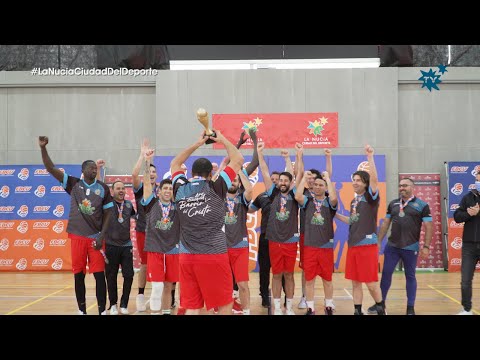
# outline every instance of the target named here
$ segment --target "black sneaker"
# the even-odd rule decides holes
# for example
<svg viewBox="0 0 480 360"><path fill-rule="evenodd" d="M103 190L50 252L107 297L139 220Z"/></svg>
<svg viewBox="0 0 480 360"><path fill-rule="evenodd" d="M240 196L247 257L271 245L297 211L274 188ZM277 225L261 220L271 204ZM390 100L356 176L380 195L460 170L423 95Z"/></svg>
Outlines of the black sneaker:
<svg viewBox="0 0 480 360"><path fill-rule="evenodd" d="M305 315L315 315L315 311L314 311L310 308L309 307Z"/></svg>
<svg viewBox="0 0 480 360"><path fill-rule="evenodd" d="M262 294L262 307L267 308L271 307L270 306L270 301L269 296L263 296Z"/></svg>
<svg viewBox="0 0 480 360"><path fill-rule="evenodd" d="M367 314L377 314L377 311L376 304L372 305L372 306L368 308L367 312L369 313Z"/></svg>
<svg viewBox="0 0 480 360"><path fill-rule="evenodd" d="M386 310L384 306L385 305L376 305L377 313L379 315L386 315Z"/></svg>
<svg viewBox="0 0 480 360"><path fill-rule="evenodd" d="M406 315L416 315L415 312L414 307L412 306L407 306Z"/></svg>
<svg viewBox="0 0 480 360"><path fill-rule="evenodd" d="M359 311L356 309L355 310L353 315L364 315L363 312Z"/></svg>
<svg viewBox="0 0 480 360"><path fill-rule="evenodd" d="M325 307L325 315L333 315L333 308L329 306L330 307Z"/></svg>

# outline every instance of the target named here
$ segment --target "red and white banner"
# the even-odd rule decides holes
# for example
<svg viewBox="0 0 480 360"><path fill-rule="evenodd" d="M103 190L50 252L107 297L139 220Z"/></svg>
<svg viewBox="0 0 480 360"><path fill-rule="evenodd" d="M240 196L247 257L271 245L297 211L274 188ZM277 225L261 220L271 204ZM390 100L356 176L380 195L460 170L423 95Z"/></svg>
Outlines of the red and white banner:
<svg viewBox="0 0 480 360"><path fill-rule="evenodd" d="M338 113L268 113L264 114L212 114L212 127L221 131L224 136L233 143L236 144L242 131L250 129L256 130L258 139L264 142L266 148L293 148L297 142L301 143L306 148L334 148L338 147ZM241 148L250 148L254 145L250 138ZM214 143L214 149L222 149L223 145Z"/></svg>
<svg viewBox="0 0 480 360"><path fill-rule="evenodd" d="M401 173L399 176L400 180L404 178L410 178L415 181L414 195L428 204L431 210L433 229L433 238L430 247L430 256L426 259L422 259L419 255L417 263L417 268L444 268L443 255L442 226L441 205L440 174ZM425 233L422 226L420 241L420 249L423 246Z"/></svg>

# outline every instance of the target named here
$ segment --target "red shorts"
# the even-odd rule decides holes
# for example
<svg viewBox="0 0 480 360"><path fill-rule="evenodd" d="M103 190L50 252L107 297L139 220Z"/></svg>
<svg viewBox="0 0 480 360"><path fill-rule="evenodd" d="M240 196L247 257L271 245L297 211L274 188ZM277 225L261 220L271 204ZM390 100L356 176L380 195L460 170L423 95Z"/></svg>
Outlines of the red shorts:
<svg viewBox="0 0 480 360"><path fill-rule="evenodd" d="M249 274L248 270L249 260L249 247L243 248L228 248L228 255L231 268L236 282L249 281Z"/></svg>
<svg viewBox="0 0 480 360"><path fill-rule="evenodd" d="M334 269L334 248L320 248L305 246L304 251L304 259L303 268L305 275L305 281L311 281L318 275L323 279L327 281L332 281L332 276Z"/></svg>
<svg viewBox="0 0 480 360"><path fill-rule="evenodd" d="M346 261L345 278L363 283L376 282L378 281L378 245L372 244L373 245L356 246L348 248Z"/></svg>
<svg viewBox="0 0 480 360"><path fill-rule="evenodd" d="M147 258L147 280L150 282L179 282L179 254L167 254L152 252L146 252Z"/></svg>
<svg viewBox="0 0 480 360"><path fill-rule="evenodd" d="M304 269L304 239L305 235L304 233L300 233L299 248L300 256L299 267L302 269Z"/></svg>
<svg viewBox="0 0 480 360"><path fill-rule="evenodd" d="M287 273L294 272L296 260L298 243L284 243L274 242L269 239L269 253L271 266L273 274L277 274L285 272Z"/></svg>
<svg viewBox="0 0 480 360"><path fill-rule="evenodd" d="M81 272L86 273L86 267L88 261L89 273L101 272L105 270L105 261L103 256L99 250L95 250L93 246L94 239L68 233L68 236L71 240L72 272L76 274ZM105 242L102 250L105 251Z"/></svg>
<svg viewBox="0 0 480 360"><path fill-rule="evenodd" d="M136 235L137 247L138 254L140 258L141 264L143 265L147 264L147 255L144 251L145 243L145 237L146 233L144 232L143 232L136 231Z"/></svg>
<svg viewBox="0 0 480 360"><path fill-rule="evenodd" d="M180 307L187 309L202 309L205 305L208 310L215 307L224 306L232 302L233 284L232 272L229 261L228 254L180 254L179 262L180 268L180 281L181 285L180 298Z"/></svg>

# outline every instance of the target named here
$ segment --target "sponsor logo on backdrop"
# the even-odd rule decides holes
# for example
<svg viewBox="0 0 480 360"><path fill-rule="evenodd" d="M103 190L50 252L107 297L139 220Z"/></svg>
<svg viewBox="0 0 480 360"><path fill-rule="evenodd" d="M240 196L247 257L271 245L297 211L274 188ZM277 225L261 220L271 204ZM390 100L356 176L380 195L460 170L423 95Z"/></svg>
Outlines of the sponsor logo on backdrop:
<svg viewBox="0 0 480 360"><path fill-rule="evenodd" d="M17 227L17 231L23 234L27 232L29 227L27 222L25 221L21 221L19 225Z"/></svg>
<svg viewBox="0 0 480 360"><path fill-rule="evenodd" d="M28 214L29 210L27 205L21 205L18 211L17 212L18 215L22 217L26 217Z"/></svg>
<svg viewBox="0 0 480 360"><path fill-rule="evenodd" d="M459 204L451 204L450 209L452 211L456 210L459 206Z"/></svg>
<svg viewBox="0 0 480 360"><path fill-rule="evenodd" d="M33 210L34 213L48 213L51 206L35 206Z"/></svg>
<svg viewBox="0 0 480 360"><path fill-rule="evenodd" d="M56 258L52 264L51 267L55 270L61 270L63 266L63 260L60 258Z"/></svg>
<svg viewBox="0 0 480 360"><path fill-rule="evenodd" d="M14 260L15 259L0 259L0 266L11 266L13 264Z"/></svg>
<svg viewBox="0 0 480 360"><path fill-rule="evenodd" d="M24 258L22 258L17 262L16 267L17 269L22 271L26 269L28 263L26 259Z"/></svg>
<svg viewBox="0 0 480 360"><path fill-rule="evenodd" d="M31 241L30 239L16 239L13 246L16 247L28 247Z"/></svg>
<svg viewBox="0 0 480 360"><path fill-rule="evenodd" d="M461 263L461 259L459 258L452 258L450 262L451 265L460 265Z"/></svg>
<svg viewBox="0 0 480 360"><path fill-rule="evenodd" d="M53 212L54 215L58 217L59 217L63 216L64 212L64 208L63 205L57 205L54 211Z"/></svg>
<svg viewBox="0 0 480 360"><path fill-rule="evenodd" d="M2 238L4 239L0 240L0 251L6 251L9 247L9 240L6 238Z"/></svg>
<svg viewBox="0 0 480 360"><path fill-rule="evenodd" d="M458 195L462 194L463 190L463 186L462 183L456 183L451 189L451 191L453 194L458 196Z"/></svg>
<svg viewBox="0 0 480 360"><path fill-rule="evenodd" d="M18 174L18 178L23 181L27 180L29 176L29 172L28 168L22 168Z"/></svg>
<svg viewBox="0 0 480 360"><path fill-rule="evenodd" d="M49 225L50 225L50 221L38 221L33 223L33 229L48 229Z"/></svg>
<svg viewBox="0 0 480 360"><path fill-rule="evenodd" d="M52 192L50 193L65 193L65 192L62 186L52 186L50 191Z"/></svg>
<svg viewBox="0 0 480 360"><path fill-rule="evenodd" d="M450 224L450 228L463 228L464 224L462 223L456 223L453 219Z"/></svg>
<svg viewBox="0 0 480 360"><path fill-rule="evenodd" d="M65 245L67 241L67 239L51 239L49 245L52 246L65 246Z"/></svg>
<svg viewBox="0 0 480 360"><path fill-rule="evenodd" d="M49 174L49 172L45 169L36 169L34 172L34 176L48 176Z"/></svg>
<svg viewBox="0 0 480 360"><path fill-rule="evenodd" d="M46 193L46 189L44 185L38 185L38 186L35 191L34 193L36 196L41 198L44 197L45 193Z"/></svg>
<svg viewBox="0 0 480 360"><path fill-rule="evenodd" d="M33 259L32 262L32 266L47 266L50 260L50 259L43 258L41 259Z"/></svg>
<svg viewBox="0 0 480 360"><path fill-rule="evenodd" d="M460 237L455 237L451 244L452 247L457 250L461 249L462 245L462 238Z"/></svg>
<svg viewBox="0 0 480 360"><path fill-rule="evenodd" d="M0 171L0 176L13 176L13 175L15 171L15 169L3 169L1 170Z"/></svg>
<svg viewBox="0 0 480 360"><path fill-rule="evenodd" d="M59 234L59 233L63 232L64 228L64 224L63 221L57 221L53 227L52 230Z"/></svg>
<svg viewBox="0 0 480 360"><path fill-rule="evenodd" d="M42 238L38 238L35 242L33 246L35 249L35 250L39 251L43 250L44 246L44 239Z"/></svg>
<svg viewBox="0 0 480 360"><path fill-rule="evenodd" d="M32 186L16 186L15 190L15 194L29 194L31 189L32 189Z"/></svg>
<svg viewBox="0 0 480 360"><path fill-rule="evenodd" d="M452 166L450 172L453 173L466 173L469 167L467 166Z"/></svg>
<svg viewBox="0 0 480 360"><path fill-rule="evenodd" d="M10 192L10 188L6 185L4 185L0 190L0 197L5 198L7 198L9 196Z"/></svg>
<svg viewBox="0 0 480 360"><path fill-rule="evenodd" d="M480 172L480 165L476 165L472 171L472 173L471 171L472 176L476 176L477 173Z"/></svg>
<svg viewBox="0 0 480 360"><path fill-rule="evenodd" d="M468 189L471 190L476 189L476 185L474 184L469 184Z"/></svg>
<svg viewBox="0 0 480 360"><path fill-rule="evenodd" d="M13 229L15 222L11 221L7 222L6 221L4 222L0 221L0 229L10 230Z"/></svg>
<svg viewBox="0 0 480 360"><path fill-rule="evenodd" d="M15 207L16 206L0 206L0 213L12 213L14 211Z"/></svg>

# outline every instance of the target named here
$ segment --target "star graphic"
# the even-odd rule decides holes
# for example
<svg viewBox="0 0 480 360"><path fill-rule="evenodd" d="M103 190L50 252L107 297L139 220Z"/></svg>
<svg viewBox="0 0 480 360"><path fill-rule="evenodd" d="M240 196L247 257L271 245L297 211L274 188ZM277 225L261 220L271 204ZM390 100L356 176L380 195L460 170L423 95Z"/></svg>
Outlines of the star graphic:
<svg viewBox="0 0 480 360"><path fill-rule="evenodd" d="M421 70L422 76L417 80L421 80L423 81L422 88L426 86L429 91L433 88L437 90L440 90L437 85L437 84L442 83L440 79L441 75L436 74L436 72L431 69L427 72Z"/></svg>
<svg viewBox="0 0 480 360"><path fill-rule="evenodd" d="M244 126L241 128L246 130L251 129L256 129L256 126L254 122L253 121L249 121L248 123L243 122Z"/></svg>
<svg viewBox="0 0 480 360"><path fill-rule="evenodd" d="M448 65L444 65L442 64L438 66L439 72L443 74L442 75L446 72L447 72L449 71L445 69L449 66Z"/></svg>
<svg viewBox="0 0 480 360"><path fill-rule="evenodd" d="M254 119L256 127L257 126L258 126L262 124L262 119L257 117L257 118Z"/></svg>
<svg viewBox="0 0 480 360"><path fill-rule="evenodd" d="M309 125L306 129L310 129L309 134L320 135L321 135L321 131L323 131L324 130L322 124L316 120L314 122L310 122L309 120Z"/></svg>
<svg viewBox="0 0 480 360"><path fill-rule="evenodd" d="M322 126L328 123L328 118L323 117L319 119L321 123Z"/></svg>

